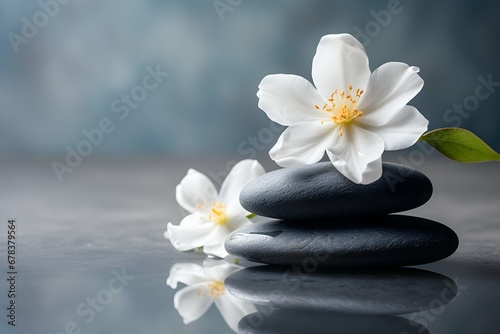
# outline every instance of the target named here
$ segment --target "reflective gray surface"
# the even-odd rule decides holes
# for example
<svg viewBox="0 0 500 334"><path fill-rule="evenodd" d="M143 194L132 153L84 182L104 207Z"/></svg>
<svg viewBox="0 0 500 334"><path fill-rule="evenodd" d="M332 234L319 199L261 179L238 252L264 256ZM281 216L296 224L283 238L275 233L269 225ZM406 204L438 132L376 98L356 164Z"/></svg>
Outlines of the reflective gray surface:
<svg viewBox="0 0 500 334"><path fill-rule="evenodd" d="M192 262L201 264L205 257L200 253L179 253L162 237L167 221L177 223L184 214L175 203L174 188L190 166L214 177L221 171L226 171L226 163L232 157L214 157L196 160L143 157L133 159L107 158L87 160L59 184L50 167L50 159L43 161L15 159L1 161L0 184L1 239L0 244L0 267L3 278L6 271L6 226L8 218L16 218L18 223L18 311L16 328L7 326L4 313L6 308L6 279L0 280L1 333L60 333L73 320L84 333L231 333L217 310L213 307L200 319L186 326L173 306L174 290L164 284L171 266L176 263ZM500 200L500 171L497 164L463 165L433 156L416 168L427 174L434 184L434 195L425 206L407 213L442 222L456 231L461 243L456 253L447 259L434 264L418 267L447 276L456 282L459 292L454 300L442 308L404 316L422 324L433 334L456 333L498 333L497 320L500 309ZM89 300L98 298L107 302L91 318ZM129 277L125 285L112 281L118 273ZM275 167L266 157L263 161L267 171ZM399 161L399 155L392 155L386 160ZM120 292L104 292L121 288Z"/></svg>

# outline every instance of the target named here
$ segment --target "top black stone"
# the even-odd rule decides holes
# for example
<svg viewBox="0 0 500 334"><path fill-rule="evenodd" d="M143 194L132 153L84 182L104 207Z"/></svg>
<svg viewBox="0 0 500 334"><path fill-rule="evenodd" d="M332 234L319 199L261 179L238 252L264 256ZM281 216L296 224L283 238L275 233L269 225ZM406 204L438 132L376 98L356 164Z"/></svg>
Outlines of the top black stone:
<svg viewBox="0 0 500 334"><path fill-rule="evenodd" d="M243 207L249 211L258 215L286 220L317 219L358 216L381 215L409 210L420 206L429 200L432 194L432 184L426 176L417 170L401 165L390 163L383 163L383 173L381 178L373 183L366 185L355 184L338 172L330 162L325 162L303 167L280 169L266 174L250 182L242 191L240 195L240 201Z"/></svg>

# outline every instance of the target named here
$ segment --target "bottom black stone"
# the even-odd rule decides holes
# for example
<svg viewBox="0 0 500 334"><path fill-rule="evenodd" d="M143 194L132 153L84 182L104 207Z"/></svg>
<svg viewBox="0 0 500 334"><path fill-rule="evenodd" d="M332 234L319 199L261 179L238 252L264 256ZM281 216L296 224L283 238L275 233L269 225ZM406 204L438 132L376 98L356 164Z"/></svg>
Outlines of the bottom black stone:
<svg viewBox="0 0 500 334"><path fill-rule="evenodd" d="M225 241L226 250L232 255L252 261L278 265L328 266L339 267L374 267L405 266L429 263L448 257L458 248L458 236L449 228L442 224L422 218L399 215L387 215L389 216L367 217L355 220L333 221L273 221L248 225L235 231Z"/></svg>

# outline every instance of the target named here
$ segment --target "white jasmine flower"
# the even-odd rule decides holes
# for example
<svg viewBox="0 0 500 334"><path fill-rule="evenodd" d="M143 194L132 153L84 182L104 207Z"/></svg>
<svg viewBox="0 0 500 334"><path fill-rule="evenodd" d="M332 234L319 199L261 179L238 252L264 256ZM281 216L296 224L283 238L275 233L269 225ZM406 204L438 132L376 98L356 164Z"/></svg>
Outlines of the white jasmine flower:
<svg viewBox="0 0 500 334"><path fill-rule="evenodd" d="M209 308L214 302L228 326L237 333L237 325L240 319L247 315L256 311L255 306L248 302L238 299L227 292L224 285L225 278L230 274L243 268L241 266L233 265L221 260L216 261L212 260L204 261L203 266L191 263L176 264L171 268L169 276L166 284L175 289L180 281L187 286L177 292L174 296L174 306L181 316L185 324L192 322L200 318Z"/></svg>
<svg viewBox="0 0 500 334"><path fill-rule="evenodd" d="M250 223L247 217L250 213L241 206L239 200L239 195L244 186L250 181L266 172L256 160L243 160L236 164L229 173L221 186L220 193L216 191L215 187L208 177L191 168L176 188L176 197L178 204L192 214L185 217L178 226L168 223L165 238L169 239L174 247L180 251L185 251L203 247L204 252L223 258L228 255L224 247L224 241L227 235L236 229Z"/></svg>
<svg viewBox="0 0 500 334"><path fill-rule="evenodd" d="M271 120L288 127L279 138L276 144L270 151L270 156L279 166L288 167L317 163L324 156L325 150L333 165L345 176L357 184L367 184L378 180L382 173L381 156L384 150L398 150L412 146L427 129L428 122L415 107L405 105L423 88L423 79L418 75L419 69L403 63L391 62L382 65L372 73L369 68L368 59L363 46L350 34L325 35L321 38L312 65L312 76L315 87L304 78L294 75L278 74L266 76L259 85L259 106Z"/></svg>

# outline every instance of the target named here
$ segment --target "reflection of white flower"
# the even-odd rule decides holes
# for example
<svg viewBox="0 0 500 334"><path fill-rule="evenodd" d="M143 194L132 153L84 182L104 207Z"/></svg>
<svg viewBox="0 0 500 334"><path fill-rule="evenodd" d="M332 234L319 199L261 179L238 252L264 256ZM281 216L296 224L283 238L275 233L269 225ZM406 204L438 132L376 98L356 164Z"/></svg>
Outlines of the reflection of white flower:
<svg viewBox="0 0 500 334"><path fill-rule="evenodd" d="M233 296L227 292L224 286L224 280L230 274L243 268L240 266L230 264L222 260L206 260L202 266L191 263L175 264L171 269L166 283L175 290L179 282L188 285L177 292L174 297L174 306L181 316L185 324L192 322L200 318L209 308L214 302L225 321L231 329L237 332L237 325L240 319L247 315L256 311L256 307L252 304L239 299Z"/></svg>
<svg viewBox="0 0 500 334"><path fill-rule="evenodd" d="M419 69L403 63L392 62L384 64L371 73L364 47L350 34L326 35L320 40L312 65L312 77L316 87L300 76L280 74L266 76L259 85L259 107L264 110L270 119L282 125L288 126L270 152L271 158L284 167L312 164L320 160L326 152L333 165L344 175L355 183L368 184L380 178L382 172L381 155L384 150L396 150L406 148L414 144L427 129L428 122L414 107L406 105L422 88L424 82L418 74Z"/></svg>
<svg viewBox="0 0 500 334"><path fill-rule="evenodd" d="M168 224L165 236L177 250L184 251L202 247L205 253L215 255L222 258L228 255L224 247L224 241L227 235L236 229L251 222L247 217L250 213L241 207L239 200L239 195L244 186L253 179L265 173L263 167L255 160L242 160L234 166L224 181L218 194L212 182L205 175L191 168L176 189L176 197L178 204L192 214L185 217L179 225Z"/></svg>

